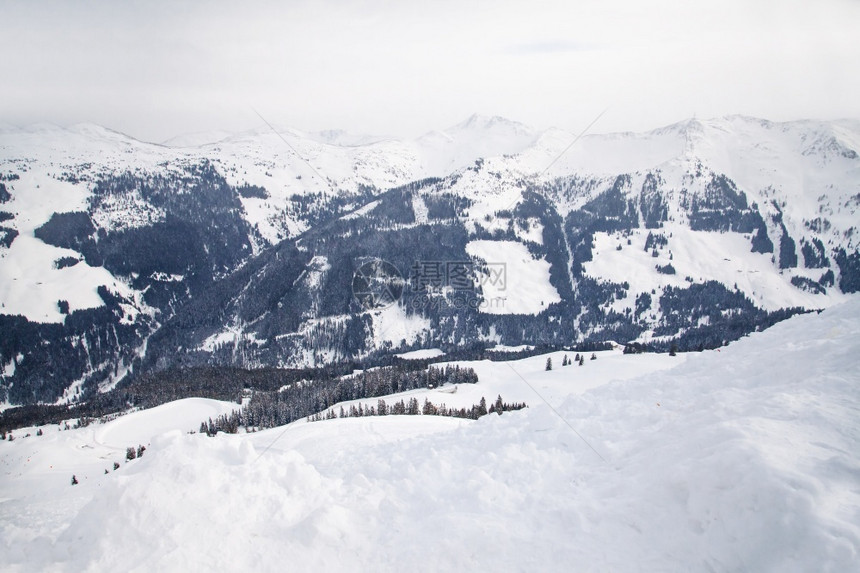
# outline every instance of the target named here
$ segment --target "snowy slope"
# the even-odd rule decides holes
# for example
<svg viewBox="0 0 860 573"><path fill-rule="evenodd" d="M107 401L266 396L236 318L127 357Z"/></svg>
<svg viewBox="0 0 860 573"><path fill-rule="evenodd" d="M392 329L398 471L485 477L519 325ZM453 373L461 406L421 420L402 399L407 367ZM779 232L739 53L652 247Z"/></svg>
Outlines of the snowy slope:
<svg viewBox="0 0 860 573"><path fill-rule="evenodd" d="M293 195L355 193L361 184L383 190L430 176L443 176L469 165L481 157L517 153L528 147L538 136L531 128L504 118L475 116L442 132L434 132L413 140L354 135L336 131L307 133L291 129L263 127L242 134L208 133L177 137L161 145L146 143L95 125L82 124L64 128L48 124L40 124L19 128L7 127L0 129L0 173L28 172L43 179L60 177L71 172L82 180L78 193L87 196L87 183L106 173L161 173L208 160L234 185L250 184L266 188L268 198L242 197L247 219L270 243L306 230L305 224L284 218L284 211ZM22 180L15 187L39 197L43 206L51 206L35 185ZM68 210L60 204L50 213Z"/></svg>
<svg viewBox="0 0 860 573"><path fill-rule="evenodd" d="M430 346L490 340L512 345L612 339L667 342L715 319L716 313L684 324L661 325L660 298L664 290L715 281L753 301L742 312L799 307L813 310L842 303L860 284L858 213L860 206L860 123L849 121L776 123L738 116L682 122L644 133L588 134L579 139L556 128L541 132L510 120L476 115L456 126L409 140L331 132L315 133L265 126L242 134L202 134L155 146L95 125L0 127L0 178L10 197L0 207L0 315L27 317L27 348L3 349L1 383L12 402L54 401L70 386L107 388L123 377L138 354L164 366L191 348L198 363L225 363L230 340L243 366L306 365L357 358L425 339ZM275 246L312 228L324 233L346 222L318 256L334 260L337 252L399 259L404 275L419 255L397 251L400 245L426 244L442 236L452 239L432 254L437 262L451 256L507 265L505 289L484 282L482 317L418 318L395 307L375 314L367 331L344 347L336 340L310 340L322 330L338 338L337 324L346 329L355 307L348 288L329 282L352 275L354 257L326 264L332 269L316 273L309 262L305 276L320 280L294 282L272 312L231 316L198 332L181 332L176 347L155 350L145 342L155 329L165 328L189 298L214 295L229 308L267 309L272 287L256 287L262 274L241 278L249 262L274 268ZM54 214L88 210L89 248L63 248L47 245L34 235ZM694 205L728 220L746 216L745 231L693 230ZM743 213L726 213L708 204L717 181L743 199ZM109 313L85 313L105 321L91 329L62 313L111 305L100 286L119 296ZM653 259L643 248L649 228L669 238ZM77 359L61 361L63 373L46 372L60 348ZM728 339L721 323L707 334L710 346ZM194 292L195 279L217 281L223 288ZM797 254L797 264L782 264L783 241ZM801 249L821 245L819 261L807 261ZM180 230L168 224L171 207L185 218ZM755 240L766 235L773 248L752 252ZM202 204L177 199L199 189ZM368 228L386 239L364 244ZM408 231L426 235L416 244L405 242ZM295 247L304 254L312 240L306 234ZM646 312L637 306L641 295L653 296ZM115 187L92 193L105 177ZM661 216L647 221L649 200ZM121 235L131 229L136 239L123 243ZM165 237L184 247L173 253ZM749 332L765 322L740 325ZM150 184L157 189L148 195L140 190ZM175 323L196 324L196 316ZM2 242L17 232L8 249ZM297 306L301 316L285 316ZM750 231L752 215L760 226Z"/></svg>
<svg viewBox="0 0 860 573"><path fill-rule="evenodd" d="M627 281L632 285L632 293L616 308L633 308L636 295L662 289L667 286L683 287L688 284L688 278L695 282L714 280L731 287L736 286L760 307L769 310L794 307L817 309L844 302L849 296L832 289L826 294L815 294L793 287L789 282L792 275L809 276L815 281L822 275L822 269L784 273L775 272L771 255L749 252L749 242L742 234L695 231L677 224L668 224L661 231L669 240L656 258L644 248L648 231L635 231L628 236L617 233L597 233L593 261L584 264L588 275L619 282ZM654 268L658 266L671 265L677 273L669 275L661 273Z"/></svg>
<svg viewBox="0 0 860 573"><path fill-rule="evenodd" d="M613 306L617 311L632 307L637 294L668 286L683 286L688 276L696 282L713 279L739 290L761 308L772 310L783 307L823 308L846 300L837 287L817 293L799 288L791 281L820 282L829 265L840 276L833 262L837 251L856 252L860 235L860 125L855 121L800 121L779 123L739 116L703 120L689 120L644 133L588 134L575 142L574 136L554 129L542 133L533 145L514 157L489 159L481 169L463 173L453 187L457 192L474 200L467 225L485 227L490 233L505 228L506 221L495 216L520 204L527 185L545 185L543 193L563 217L621 183L622 196L632 204L640 229L632 231L633 243L639 243L639 253L625 245L629 235L596 233L593 260L585 263L586 275L599 281L629 282L633 287L628 299ZM707 201L714 178L723 176L732 181L751 209L760 213L774 246L774 253L751 253L751 233L692 231L690 207L697 201ZM675 236L653 261L640 251L645 237L643 204L656 194L664 202L667 220L655 232ZM785 234L794 241L798 262L796 267L780 268L780 238ZM829 263L822 266L805 261L801 246L820 240ZM668 265L671 250L677 275L669 276L656 271L655 264Z"/></svg>
<svg viewBox="0 0 860 573"><path fill-rule="evenodd" d="M844 245L850 250L857 247L858 201L860 190L860 123L850 120L826 122L808 120L780 123L742 116L729 116L705 120L688 120L645 133L628 133L587 135L559 156L574 137L553 131L547 132L538 143L519 156L517 168L524 173L539 172L551 165L544 177L570 175L610 176L624 173L635 174L658 170L669 185L679 190L692 185L689 176L709 170L730 177L751 200L764 207L776 202L793 237L810 230L809 224L817 217L826 218L831 225L819 235L828 243ZM772 206L767 212L777 213Z"/></svg>
<svg viewBox="0 0 860 573"><path fill-rule="evenodd" d="M102 267L94 268L82 260L72 266L59 269L54 262L64 257L80 259L79 253L46 244L34 236L35 229L47 222L54 212L80 211L86 209L86 192L78 186L34 173L27 173L14 184L23 191L12 194L12 199L3 205L2 209L17 214L13 224L19 235L8 248L0 248L0 313L25 316L37 322L62 322L63 318L57 306L59 299L69 302L69 312L102 306L103 302L96 291L98 286L104 285L126 297L132 297L131 289Z"/></svg>
<svg viewBox="0 0 860 573"><path fill-rule="evenodd" d="M857 247L860 186L860 126L856 121L775 123L738 116L707 120L689 120L645 133L588 134L571 146L574 136L556 129L541 132L505 118L474 115L459 125L412 140L383 139L332 132L313 134L265 127L238 135L213 134L176 139L173 147L145 143L95 125L81 124L66 128L43 124L0 130L0 174L21 174L21 179L10 183L12 200L1 208L16 216L3 224L20 232L21 242L28 243L34 229L45 223L53 213L86 209L92 182L108 173L167 173L210 160L230 184L263 186L268 197L241 197L245 218L268 244L307 230L308 223L287 215L293 196L314 193L331 196L338 192L356 193L361 184L382 190L429 176L445 176L472 165L479 157L487 160L481 170L461 172L451 191L475 200L466 223L468 229L480 224L492 231L500 222L483 219L519 204L525 184L573 175L596 182L586 196L553 199L562 216L608 186L617 174L632 174L634 194L645 173L659 173L668 194L670 211L678 224L685 221L679 205L687 192L697 193L698 183L690 180L691 174L709 170L729 177L768 215L781 217L792 237L821 238L829 249L843 246L849 253ZM36 288L36 283L51 284L52 261L68 254L16 241L9 250L0 248L4 312L22 314L38 321L58 321L56 289ZM92 217L102 229L120 229L162 219L165 214L139 201L112 206L108 201ZM84 266L59 274L76 286L69 297L72 309L98 306L94 288L104 283L120 289L114 278ZM41 293L31 309L22 301L27 288ZM539 227L522 238L539 241ZM12 275L25 266L34 277ZM819 307L840 302L823 297ZM768 221L770 234L779 230ZM186 145L216 139L216 143Z"/></svg>
<svg viewBox="0 0 860 573"><path fill-rule="evenodd" d="M460 391L529 401L528 410L467 421L425 416L350 419L296 424L262 433L211 438L173 433L153 438L145 457L109 475L94 476L74 487L67 485L75 454L88 467L87 429L0 443L3 466L0 563L7 570L182 570L215 567L281 569L285 554L295 569L354 570L400 570L406 564L416 570L709 571L850 571L860 567L860 466L857 415L860 410L860 303L852 301L823 313L797 317L717 351L676 357L601 353L583 366L560 367L560 354L552 355L556 368L545 372L541 356L511 363L487 363L476 386ZM21 488L22 470L38 452L40 465L62 455L65 475L26 482L42 491L38 500ZM63 435L80 437L82 449L72 452L68 441L56 441ZM549 399L559 416L536 396L524 380ZM467 397L435 391L434 397L460 401Z"/></svg>
<svg viewBox="0 0 860 573"><path fill-rule="evenodd" d="M482 290L482 298L479 311L490 314L536 314L544 310L546 306L561 300L555 288L549 283L549 264L544 260L535 260L522 243L511 241L496 241L480 240L467 243L466 252L477 260L488 264L487 271L480 274L478 281Z"/></svg>
<svg viewBox="0 0 860 573"><path fill-rule="evenodd" d="M66 424L41 427L43 435L36 436L37 428L22 428L11 433L16 440L0 442L3 447L0 459L0 512L4 517L4 536L37 525L53 528L61 524L63 519L71 519L92 497L93 490L82 491L103 478L105 469L112 471L114 462L125 464L126 448L142 445L148 447L154 437L174 430L182 434L199 429L200 422L240 408L239 404L199 398L191 398L166 404L152 409L130 413L103 424L94 424L80 429L63 429ZM66 487L74 473L84 488L68 491ZM18 516L14 521L6 522L5 516ZM74 426L75 420L68 420L68 426ZM33 570L35 565L31 564L24 570Z"/></svg>
<svg viewBox="0 0 860 573"><path fill-rule="evenodd" d="M290 129L273 133L269 127L240 135L211 134L178 138L168 143L177 147L148 144L98 126L83 123L66 128L46 124L0 129L0 179L11 174L20 178L6 183L12 200L0 205L0 209L15 216L1 225L19 232L9 249L0 247L0 313L19 314L35 322L63 322L56 301L68 300L71 311L102 306L95 289L102 284L129 298L129 289L103 268L94 269L84 263L58 270L54 261L63 257L82 258L75 252L46 245L32 235L35 229L45 224L53 214L87 210L93 184L104 175L125 173L150 174L180 173L186 167L210 160L231 185L257 185L266 189L268 198L241 197L245 218L269 244L307 230L307 224L284 215L294 195L355 193L362 184L381 190L434 174L444 175L450 172L438 169L437 164L455 170L474 161L482 153L518 151L528 143L527 128L498 118L485 121L477 116L451 130L454 135L450 143L428 144L426 140L404 141L333 134L307 134ZM163 211L134 196L117 204L109 196L92 215L94 223L107 231L127 229L164 220ZM485 135L494 133L493 145Z"/></svg>
<svg viewBox="0 0 860 573"><path fill-rule="evenodd" d="M478 159L517 154L529 148L539 138L539 133L532 128L521 123L496 116L490 117L474 114L464 121L443 131L433 131L418 138L414 143L423 162L425 173L429 176L444 176L468 166Z"/></svg>

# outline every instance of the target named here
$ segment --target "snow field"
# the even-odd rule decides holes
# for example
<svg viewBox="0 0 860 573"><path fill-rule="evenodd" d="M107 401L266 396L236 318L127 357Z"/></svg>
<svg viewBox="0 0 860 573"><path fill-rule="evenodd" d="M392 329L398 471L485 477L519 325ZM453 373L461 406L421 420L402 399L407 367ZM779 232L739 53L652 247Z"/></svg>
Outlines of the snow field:
<svg viewBox="0 0 860 573"><path fill-rule="evenodd" d="M800 316L722 349L676 357L598 353L597 360L561 368L562 353L552 353L553 371L544 371L546 355L509 363L469 362L479 372L479 384L406 394L452 405L474 403L479 396L529 402L527 410L483 417L475 422L426 416L394 416L297 423L255 434L209 437L173 432L153 438L145 456L110 475L75 486L44 486L39 503L32 503L35 480L23 487L7 470L19 448L51 449L60 443L33 437L0 444L4 467L0 563L8 570L108 570L185 570L228 565L237 568L297 568L400 570L406 564L418 570L473 569L588 571L848 571L860 564L860 471L857 414L860 410L860 302L852 301L819 314ZM520 375L545 396L564 419L558 417L532 393ZM116 422L147 425L141 411ZM112 434L120 441L135 437L118 425Z"/></svg>
<svg viewBox="0 0 860 573"><path fill-rule="evenodd" d="M683 288L688 285L685 277L691 277L696 283L714 279L730 288L734 285L759 307L768 310L800 306L806 308L824 308L847 300L848 296L832 286L825 295L803 291L790 284L791 275L811 275L817 280L825 270L787 269L784 274L775 272L770 253L764 254L751 252L750 241L743 234L694 231L679 224L668 224L663 228L649 231L668 238L668 245L660 248L658 258L643 250L649 230L634 230L629 237L632 245L627 245L627 238L621 233L595 233L593 260L584 264L586 274L595 278L620 283L628 281L633 289L627 299L616 303L621 308L634 308L636 295L641 292L660 291L667 286ZM662 274L656 270L655 265L663 266L670 264L677 270L675 275Z"/></svg>
<svg viewBox="0 0 860 573"><path fill-rule="evenodd" d="M465 245L468 255L487 263L490 276L482 275L478 277L483 296L480 311L489 314L537 314L546 309L547 305L561 301L560 296L550 282L550 264L543 259L534 259L523 243L509 241L474 240ZM503 267L503 276L496 275Z"/></svg>
<svg viewBox="0 0 860 573"><path fill-rule="evenodd" d="M395 355L398 357L409 360L416 360L433 358L444 355L444 353L441 349L435 348L428 349L421 349L403 353Z"/></svg>
<svg viewBox="0 0 860 573"><path fill-rule="evenodd" d="M405 309L399 304L394 304L385 308L369 312L372 319L373 336L375 347L382 347L384 343L389 343L395 346L399 345L403 340L408 344L413 344L430 326L430 320L415 314L407 315Z"/></svg>
<svg viewBox="0 0 860 573"><path fill-rule="evenodd" d="M130 288L117 281L105 268L94 268L82 261L72 266L61 269L55 268L55 261L63 257L82 258L76 251L49 246L34 236L34 230L47 222L53 213L84 210L86 202L86 192L74 185L45 176L26 174L13 184L12 198L2 209L19 215L3 225L14 227L19 233L9 248L0 248L0 313L25 316L31 321L45 323L62 322L65 316L59 312L58 300L66 300L69 304L69 311L98 307L104 304L97 292L97 286L105 285L114 291L130 297Z"/></svg>
<svg viewBox="0 0 860 573"><path fill-rule="evenodd" d="M200 422L241 409L241 404L202 398L189 398L172 402L153 408L136 412L130 415L122 416L107 424L94 426L94 442L110 447L119 447L124 451L129 445L149 443L153 438L161 434L175 430L186 432L199 430Z"/></svg>

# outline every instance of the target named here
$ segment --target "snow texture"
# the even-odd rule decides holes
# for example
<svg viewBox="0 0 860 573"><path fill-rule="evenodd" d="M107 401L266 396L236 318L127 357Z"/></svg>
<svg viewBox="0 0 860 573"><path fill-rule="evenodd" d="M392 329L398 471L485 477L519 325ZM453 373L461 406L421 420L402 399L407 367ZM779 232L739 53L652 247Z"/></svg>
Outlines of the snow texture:
<svg viewBox="0 0 860 573"><path fill-rule="evenodd" d="M547 305L561 301L560 296L550 282L550 264L543 259L534 259L524 244L514 241L475 240L466 244L466 250L469 255L487 264L487 272L479 274L478 282L484 295L478 310L488 314L530 314L535 315L546 309Z"/></svg>
<svg viewBox="0 0 860 573"><path fill-rule="evenodd" d="M395 416L297 423L259 433L208 437L181 432L229 404L191 401L128 415L106 425L62 432L47 426L44 434L0 442L0 568L16 571L190 570L217 569L298 570L415 570L652 571L856 571L860 565L860 432L860 301L854 300L819 314L799 316L719 350L673 357L599 352L596 359L562 368L563 353L550 354L555 368L545 371L546 355L513 362L476 362L480 383L462 386L455 395L441 389L408 393L424 400L472 403L478 395L528 401L529 409L469 421L427 416ZM128 443L149 439L146 455L105 476L103 471ZM68 485L73 472L81 484Z"/></svg>
<svg viewBox="0 0 860 573"><path fill-rule="evenodd" d="M444 353L441 349L435 348L428 349L420 349L400 354L396 354L397 357L408 360L417 360L435 358L444 355Z"/></svg>

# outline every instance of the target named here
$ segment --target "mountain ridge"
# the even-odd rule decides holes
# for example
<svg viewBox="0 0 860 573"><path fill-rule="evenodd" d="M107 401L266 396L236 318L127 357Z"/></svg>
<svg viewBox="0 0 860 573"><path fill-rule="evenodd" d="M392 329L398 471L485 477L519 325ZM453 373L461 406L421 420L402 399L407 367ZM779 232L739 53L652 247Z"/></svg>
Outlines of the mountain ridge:
<svg viewBox="0 0 860 573"><path fill-rule="evenodd" d="M246 134L196 148L174 148L140 142L90 125L0 133L0 213L0 321L10 336L0 348L1 389L16 402L65 400L113 386L129 374L178 365L312 366L427 346L601 343L612 340L654 347L718 345L794 312L831 306L860 289L857 216L860 199L859 122L775 122L733 116L711 120L687 120L648 132L582 136L579 140L559 130L530 131L502 118L473 116L428 145L386 139L354 147L322 143L298 132ZM353 299L351 281L357 266L376 257L390 262L409 284L400 303L383 312L364 308ZM413 268L433 262L456 263L479 288L461 292L442 282L421 293ZM509 289L486 283L494 264L511 270ZM695 296L716 306L696 305Z"/></svg>

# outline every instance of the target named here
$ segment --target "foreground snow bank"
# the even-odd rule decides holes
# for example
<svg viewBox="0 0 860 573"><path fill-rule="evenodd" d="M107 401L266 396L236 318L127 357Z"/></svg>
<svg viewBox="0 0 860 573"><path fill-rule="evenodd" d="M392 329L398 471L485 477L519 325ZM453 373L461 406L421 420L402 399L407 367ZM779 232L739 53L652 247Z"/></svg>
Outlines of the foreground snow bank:
<svg viewBox="0 0 860 573"><path fill-rule="evenodd" d="M527 410L468 422L430 417L361 418L298 424L253 435L205 437L172 433L154 439L145 456L103 480L69 489L91 488L93 499L57 531L19 530L7 522L3 527L0 565L5 569L122 570L204 570L208 568L322 570L430 570L689 571L850 571L860 567L860 429L860 301L817 314L798 317L719 351L691 355L676 368L569 394L557 409L565 423L535 397ZM540 389L542 377L559 375L521 370ZM493 380L480 381L492 393Z"/></svg>

